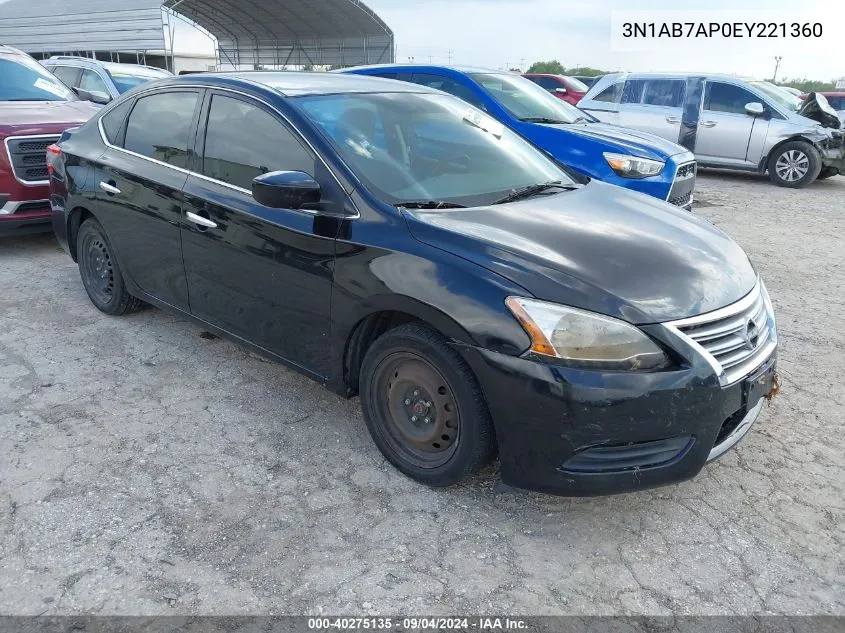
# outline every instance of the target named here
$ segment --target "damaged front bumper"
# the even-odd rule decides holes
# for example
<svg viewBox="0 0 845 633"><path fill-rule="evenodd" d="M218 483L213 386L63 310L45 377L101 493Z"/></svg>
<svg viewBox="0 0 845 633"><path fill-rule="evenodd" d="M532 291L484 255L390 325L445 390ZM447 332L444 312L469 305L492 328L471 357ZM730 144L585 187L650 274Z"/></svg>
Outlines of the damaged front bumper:
<svg viewBox="0 0 845 633"><path fill-rule="evenodd" d="M840 174L845 174L845 131L841 130L834 130L832 137L818 144L818 148L821 154L824 167L831 167L837 169Z"/></svg>

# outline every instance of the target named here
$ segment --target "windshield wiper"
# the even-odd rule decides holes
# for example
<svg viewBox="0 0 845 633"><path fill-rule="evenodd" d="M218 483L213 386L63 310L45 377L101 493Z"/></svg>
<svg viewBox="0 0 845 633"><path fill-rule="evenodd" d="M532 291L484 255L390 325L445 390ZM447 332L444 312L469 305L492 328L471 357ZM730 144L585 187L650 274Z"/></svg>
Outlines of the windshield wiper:
<svg viewBox="0 0 845 633"><path fill-rule="evenodd" d="M518 201L544 192L550 189L557 189L566 191L570 191L580 189L583 185L573 183L571 184L564 184L559 181L530 185L513 191L509 194L493 203L494 204L503 204Z"/></svg>
<svg viewBox="0 0 845 633"><path fill-rule="evenodd" d="M394 206L399 208L416 209L437 209L460 208L467 208L463 205L446 201L426 200L420 200L418 201L408 201L396 203Z"/></svg>
<svg viewBox="0 0 845 633"><path fill-rule="evenodd" d="M545 117L522 117L519 121L525 122L545 124L565 124L570 122L567 121Z"/></svg>

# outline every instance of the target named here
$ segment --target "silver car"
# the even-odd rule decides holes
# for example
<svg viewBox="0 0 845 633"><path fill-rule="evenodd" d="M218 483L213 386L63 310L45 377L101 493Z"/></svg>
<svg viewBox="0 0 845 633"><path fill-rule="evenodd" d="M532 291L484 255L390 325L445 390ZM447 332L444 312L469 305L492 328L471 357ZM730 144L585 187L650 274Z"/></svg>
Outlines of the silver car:
<svg viewBox="0 0 845 633"><path fill-rule="evenodd" d="M39 62L65 84L83 97L99 104L106 104L132 89L153 80L172 76L171 72L159 68L142 65L123 63L106 62L90 58L69 56L55 56Z"/></svg>
<svg viewBox="0 0 845 633"><path fill-rule="evenodd" d="M600 79L577 106L603 121L653 133L680 144L694 152L699 165L767 173L777 185L796 188L805 186L818 179L845 173L845 136L835 112L820 94L804 102L766 81L747 80L729 75L628 73L608 75Z"/></svg>

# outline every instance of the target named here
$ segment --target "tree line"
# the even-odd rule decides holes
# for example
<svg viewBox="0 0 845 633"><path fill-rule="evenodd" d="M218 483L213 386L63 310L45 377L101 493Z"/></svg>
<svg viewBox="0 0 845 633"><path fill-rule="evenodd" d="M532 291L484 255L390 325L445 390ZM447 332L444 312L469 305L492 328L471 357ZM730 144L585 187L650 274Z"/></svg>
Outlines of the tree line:
<svg viewBox="0 0 845 633"><path fill-rule="evenodd" d="M566 68L557 60L552 60L548 61L539 61L534 63L527 71L528 73L553 74L583 76L599 76L607 74L611 72L590 67L578 67ZM777 82L779 85L793 87L805 93L831 91L835 90L835 82L831 81L827 82L818 80L813 80L805 78L801 79L795 78L793 79L788 79Z"/></svg>

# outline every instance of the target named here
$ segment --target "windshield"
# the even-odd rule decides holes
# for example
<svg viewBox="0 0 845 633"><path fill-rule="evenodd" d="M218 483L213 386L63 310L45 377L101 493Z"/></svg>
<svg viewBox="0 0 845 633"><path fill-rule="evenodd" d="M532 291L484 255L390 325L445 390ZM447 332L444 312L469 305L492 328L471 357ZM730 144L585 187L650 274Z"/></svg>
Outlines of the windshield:
<svg viewBox="0 0 845 633"><path fill-rule="evenodd" d="M571 88L577 92L586 92L590 89L585 83L574 77L569 76L565 76L564 78Z"/></svg>
<svg viewBox="0 0 845 633"><path fill-rule="evenodd" d="M792 95L773 84L766 81L753 81L748 84L759 90L782 107L789 111L797 112L804 103L799 97Z"/></svg>
<svg viewBox="0 0 845 633"><path fill-rule="evenodd" d="M72 91L62 84L58 79L32 59L23 56L11 58L0 58L0 101L68 101L77 99Z"/></svg>
<svg viewBox="0 0 845 633"><path fill-rule="evenodd" d="M581 121L595 121L596 119L575 107L553 96L546 90L529 80L516 74L472 74L471 77L480 85L503 107L513 116L519 120L547 123L573 123Z"/></svg>
<svg viewBox="0 0 845 633"><path fill-rule="evenodd" d="M120 94L124 94L130 90L154 80L167 76L165 73L159 75L147 74L132 74L124 72L119 72L111 71L110 74L112 79Z"/></svg>
<svg viewBox="0 0 845 633"><path fill-rule="evenodd" d="M481 111L450 95L406 93L310 95L295 99L302 110L323 132L349 167L371 192L387 203L400 205L404 202L435 201L465 206L477 206L491 204L514 189L550 182L573 183L572 179L550 159L523 139Z"/></svg>

